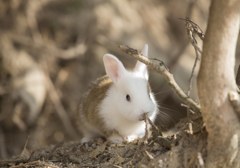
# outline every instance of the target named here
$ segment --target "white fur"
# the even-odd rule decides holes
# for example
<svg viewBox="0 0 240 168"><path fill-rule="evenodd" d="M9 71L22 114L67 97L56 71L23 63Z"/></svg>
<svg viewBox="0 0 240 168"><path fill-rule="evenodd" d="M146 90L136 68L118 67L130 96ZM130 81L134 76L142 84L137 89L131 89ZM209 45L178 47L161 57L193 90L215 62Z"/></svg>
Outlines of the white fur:
<svg viewBox="0 0 240 168"><path fill-rule="evenodd" d="M99 107L99 115L104 120L105 126L107 130L116 130L120 134L120 138L115 136L109 138L112 142L118 141L123 137L124 141L125 140L131 141L137 138L144 136L145 132L145 125L144 121L140 121L145 112L152 121L156 118L155 117L158 110L156 101L152 93L148 94L148 73L146 65L138 61L133 71L127 71L124 67L122 63L114 56L109 54L105 54L103 58L105 68L107 75L113 80L113 85L109 89L106 96L103 100ZM145 45L142 52L143 55L147 56L149 46ZM130 95L130 101L126 101L126 94Z"/></svg>

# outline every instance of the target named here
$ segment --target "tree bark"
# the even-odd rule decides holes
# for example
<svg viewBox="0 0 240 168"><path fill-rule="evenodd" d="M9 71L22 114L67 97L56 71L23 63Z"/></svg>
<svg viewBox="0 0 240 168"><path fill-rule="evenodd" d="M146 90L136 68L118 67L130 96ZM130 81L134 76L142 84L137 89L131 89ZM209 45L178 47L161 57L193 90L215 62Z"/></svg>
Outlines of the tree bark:
<svg viewBox="0 0 240 168"><path fill-rule="evenodd" d="M212 168L217 167L240 167L239 136L240 138L240 124L237 116L228 98L229 92L236 92L236 85L234 73L235 57L235 52L239 28L239 10L240 2L237 0L212 0L210 8L210 12L206 34L204 41L203 48L202 59L200 69L198 76L198 91L202 114L208 133L208 154L206 162L206 167Z"/></svg>

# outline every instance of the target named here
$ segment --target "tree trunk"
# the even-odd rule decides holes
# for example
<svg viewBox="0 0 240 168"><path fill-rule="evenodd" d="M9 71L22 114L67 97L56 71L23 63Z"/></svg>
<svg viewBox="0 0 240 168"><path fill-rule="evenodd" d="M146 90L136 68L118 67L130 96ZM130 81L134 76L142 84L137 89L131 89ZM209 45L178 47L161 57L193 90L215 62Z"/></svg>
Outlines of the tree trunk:
<svg viewBox="0 0 240 168"><path fill-rule="evenodd" d="M206 162L206 166L210 168L219 167L240 167L240 154L239 150L240 124L236 114L229 101L228 96L229 92L236 92L236 84L234 75L235 53L239 28L239 6L240 2L237 0L212 0L206 35L204 40L202 58L198 79L198 91L201 107L203 118L205 122L208 133L208 154Z"/></svg>

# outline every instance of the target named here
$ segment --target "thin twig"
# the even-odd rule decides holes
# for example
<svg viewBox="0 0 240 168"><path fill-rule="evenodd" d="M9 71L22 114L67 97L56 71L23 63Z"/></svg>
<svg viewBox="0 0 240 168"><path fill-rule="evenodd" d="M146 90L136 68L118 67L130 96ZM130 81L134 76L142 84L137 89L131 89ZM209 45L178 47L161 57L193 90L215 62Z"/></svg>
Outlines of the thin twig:
<svg viewBox="0 0 240 168"><path fill-rule="evenodd" d="M196 41L195 34L202 40L204 40L205 35L200 27L195 23L188 18L179 18L180 20L184 20L186 23L186 29L193 33L194 33L193 37L191 38L195 41Z"/></svg>
<svg viewBox="0 0 240 168"><path fill-rule="evenodd" d="M143 138L144 143L147 143L149 135L148 126L148 122L147 118L148 118L146 114L144 115L145 129L145 134Z"/></svg>
<svg viewBox="0 0 240 168"><path fill-rule="evenodd" d="M154 130L155 131L161 136L162 136L162 134L159 128L147 117L146 117L148 122Z"/></svg>
<svg viewBox="0 0 240 168"><path fill-rule="evenodd" d="M144 115L145 129L145 134L143 138L145 144L146 143L147 143L149 137L151 136L149 132L149 128L151 128L148 126L151 126L152 132L155 131L157 134L158 135L162 136L162 132L160 130L149 118L148 116L147 118L147 114Z"/></svg>
<svg viewBox="0 0 240 168"><path fill-rule="evenodd" d="M189 80L189 88L187 94L189 96L192 89L192 85L194 73L197 65L198 60L200 59L200 55L202 52L200 48L198 46L197 39L196 41L196 36L197 36L202 40L203 40L205 35L204 34L201 28L195 23L188 18L184 19L180 18L180 19L185 21L185 26L188 36L189 39L191 43L194 48L196 56L194 63Z"/></svg>
<svg viewBox="0 0 240 168"><path fill-rule="evenodd" d="M137 50L129 47L125 45L121 45L119 46L122 51L126 53L130 56L142 62L147 65L150 69L154 70L163 76L168 82L170 86L173 90L182 100L185 104L186 104L196 112L200 112L200 105L197 103L184 93L184 92L179 86L176 82L172 74L166 69L165 65L155 63L144 56Z"/></svg>
<svg viewBox="0 0 240 168"><path fill-rule="evenodd" d="M193 78L196 66L197 66L197 63L199 59L199 55L196 49L195 50L196 56L193 67L191 73L189 80L189 88L187 92L187 95L190 96L190 93L192 89Z"/></svg>
<svg viewBox="0 0 240 168"><path fill-rule="evenodd" d="M185 21L185 26L189 40L194 48L195 54L196 55L189 80L189 87L187 92L187 96L191 97L190 96L191 90L192 90L193 82L194 73L198 62L202 53L201 49L198 46L197 39L196 41L196 36L203 40L204 38L204 34L200 27L195 23L189 19L189 17L188 15L186 19L180 19ZM187 113L189 133L192 134L193 134L192 121L191 122L192 118L190 116L191 109L187 108ZM191 1L194 2L196 1Z"/></svg>
<svg viewBox="0 0 240 168"><path fill-rule="evenodd" d="M145 153L150 160L153 160L155 158L146 150L145 149Z"/></svg>
<svg viewBox="0 0 240 168"><path fill-rule="evenodd" d="M19 157L21 158L28 159L29 159L30 155L31 155L28 149L27 150L27 146L29 141L29 136L28 136L25 143L23 148Z"/></svg>

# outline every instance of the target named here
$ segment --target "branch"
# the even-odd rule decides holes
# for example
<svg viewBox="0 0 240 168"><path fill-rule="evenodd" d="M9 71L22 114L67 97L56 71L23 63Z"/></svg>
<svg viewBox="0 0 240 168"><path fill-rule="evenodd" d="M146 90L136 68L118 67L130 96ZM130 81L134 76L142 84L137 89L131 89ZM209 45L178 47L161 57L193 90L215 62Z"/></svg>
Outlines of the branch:
<svg viewBox="0 0 240 168"><path fill-rule="evenodd" d="M119 46L121 50L130 56L142 62L147 65L150 69L154 70L162 75L168 82L170 86L174 91L182 100L183 102L196 112L200 113L200 105L197 103L184 93L184 92L179 86L176 82L173 76L168 70L162 61L160 64L158 64L153 62L147 58L142 55L138 50L131 48L125 45L121 45Z"/></svg>
<svg viewBox="0 0 240 168"><path fill-rule="evenodd" d="M205 35L204 34L201 28L195 23L188 18L184 19L180 19L185 21L185 26L187 33L189 39L191 43L194 48L196 56L192 70L189 80L189 88L187 94L189 97L192 87L192 85L194 73L197 65L198 60L200 60L200 56L202 52L200 48L198 46L197 39L196 41L196 36L197 36L202 40L203 40Z"/></svg>

